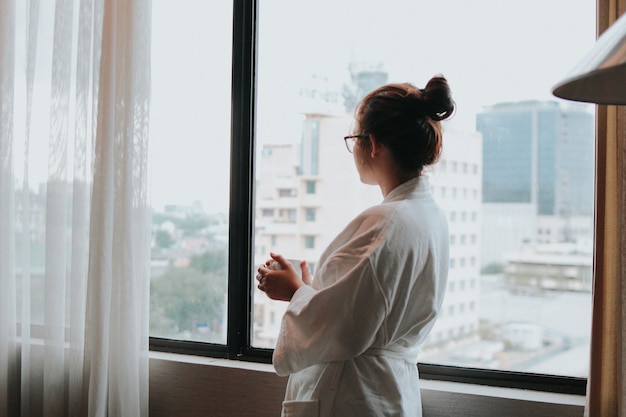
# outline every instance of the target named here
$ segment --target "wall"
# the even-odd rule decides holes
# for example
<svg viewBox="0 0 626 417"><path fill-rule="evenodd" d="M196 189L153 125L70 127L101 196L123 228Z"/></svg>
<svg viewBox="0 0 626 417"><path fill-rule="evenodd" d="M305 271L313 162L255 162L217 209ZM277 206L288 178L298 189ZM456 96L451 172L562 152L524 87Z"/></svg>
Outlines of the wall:
<svg viewBox="0 0 626 417"><path fill-rule="evenodd" d="M186 357L179 355L157 354L150 360L150 417L196 416L227 417L279 417L286 379L273 374L269 365L246 363L206 358ZM474 386L427 381L423 381L422 394L424 417L462 416L467 417L519 417L523 416L544 417L583 417L584 397ZM457 385L456 392L445 391L452 385Z"/></svg>

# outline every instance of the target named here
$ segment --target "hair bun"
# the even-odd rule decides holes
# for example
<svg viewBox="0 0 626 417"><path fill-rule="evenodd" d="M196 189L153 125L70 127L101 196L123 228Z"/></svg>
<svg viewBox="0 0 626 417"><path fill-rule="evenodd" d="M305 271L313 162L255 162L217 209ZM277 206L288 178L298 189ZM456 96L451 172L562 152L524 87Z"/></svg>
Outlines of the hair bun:
<svg viewBox="0 0 626 417"><path fill-rule="evenodd" d="M421 89L421 96L423 105L423 109L426 114L434 120L440 121L449 118L453 113L455 108L455 104L452 98L450 89L447 80L441 75L437 75L430 79L425 88Z"/></svg>

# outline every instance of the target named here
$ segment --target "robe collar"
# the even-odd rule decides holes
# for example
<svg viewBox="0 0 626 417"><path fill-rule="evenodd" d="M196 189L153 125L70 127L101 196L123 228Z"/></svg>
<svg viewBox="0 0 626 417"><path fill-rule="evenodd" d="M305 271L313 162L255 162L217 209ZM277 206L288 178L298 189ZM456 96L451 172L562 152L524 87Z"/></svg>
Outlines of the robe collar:
<svg viewBox="0 0 626 417"><path fill-rule="evenodd" d="M419 195L426 195L430 194L429 180L427 176L418 176L407 181L397 186L392 190L388 194L384 199L383 202L389 202L401 200L408 198L411 196L417 197Z"/></svg>

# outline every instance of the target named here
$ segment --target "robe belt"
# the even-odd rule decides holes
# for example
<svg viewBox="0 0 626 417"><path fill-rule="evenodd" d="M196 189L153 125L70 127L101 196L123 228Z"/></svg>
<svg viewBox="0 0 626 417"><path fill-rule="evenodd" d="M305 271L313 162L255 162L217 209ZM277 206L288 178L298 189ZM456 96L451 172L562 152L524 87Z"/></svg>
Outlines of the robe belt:
<svg viewBox="0 0 626 417"><path fill-rule="evenodd" d="M379 348L369 347L362 355L379 356L397 359L401 359L414 364L417 364L419 352L406 350L404 351L396 351L383 348Z"/></svg>

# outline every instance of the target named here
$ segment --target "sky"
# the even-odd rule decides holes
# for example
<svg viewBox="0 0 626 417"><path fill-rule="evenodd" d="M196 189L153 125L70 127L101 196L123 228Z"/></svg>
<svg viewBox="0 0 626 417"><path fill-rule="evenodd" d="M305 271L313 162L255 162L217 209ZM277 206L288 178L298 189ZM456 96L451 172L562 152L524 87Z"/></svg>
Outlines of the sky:
<svg viewBox="0 0 626 417"><path fill-rule="evenodd" d="M260 0L259 5L257 139L259 143L289 143L298 140L301 116L297 108L301 88L311 85L312 76L328 80L328 88L339 88L349 81L348 65L381 66L389 75L389 82L411 82L422 88L434 74L444 74L449 82L458 108L450 126L464 132L473 133L475 116L483 107L502 102L529 100L555 100L550 89L567 75L593 45L595 33L595 2L591 0L529 0L525 1L479 0L420 1L416 0L317 0L313 2L286 0ZM204 0L153 0L153 94L150 148L151 156L151 199L156 208L168 203L187 204L200 199L208 212L226 211L228 204L228 172L230 121L230 63L231 11L229 2L208 2Z"/></svg>

